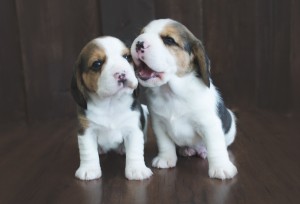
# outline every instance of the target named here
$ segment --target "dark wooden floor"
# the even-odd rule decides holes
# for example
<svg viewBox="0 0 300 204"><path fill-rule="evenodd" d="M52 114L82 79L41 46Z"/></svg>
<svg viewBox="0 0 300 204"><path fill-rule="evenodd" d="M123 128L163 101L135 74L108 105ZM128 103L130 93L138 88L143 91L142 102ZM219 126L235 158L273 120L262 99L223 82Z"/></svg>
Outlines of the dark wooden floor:
<svg viewBox="0 0 300 204"><path fill-rule="evenodd" d="M287 116L256 110L239 111L238 134L235 143L229 148L230 156L238 168L239 174L233 180L223 181L208 178L208 167L207 160L202 160L198 158L179 158L176 168L165 170L153 169L154 174L149 180L141 181L127 181L124 176L124 169L125 161L124 157L113 153L101 156L101 160L103 176L98 180L87 182L79 181L73 177L79 163L77 143L75 132L75 120L67 120L36 123L30 127L23 125L14 125L1 127L0 146L0 204L11 203L15 204L32 203L126 203L228 203L300 203L300 119L294 116ZM149 166L157 151L154 139L150 131L150 139L145 148L146 163Z"/></svg>

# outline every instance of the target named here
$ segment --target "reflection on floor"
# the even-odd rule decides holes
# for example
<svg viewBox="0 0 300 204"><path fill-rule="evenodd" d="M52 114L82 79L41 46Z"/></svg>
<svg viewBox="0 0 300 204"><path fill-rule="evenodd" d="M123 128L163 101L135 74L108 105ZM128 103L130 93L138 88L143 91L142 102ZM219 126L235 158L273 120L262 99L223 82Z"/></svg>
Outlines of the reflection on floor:
<svg viewBox="0 0 300 204"><path fill-rule="evenodd" d="M231 159L237 166L239 173L234 179L225 181L208 178L208 162L197 157L186 158L180 157L177 164L176 168L164 170L153 169L154 174L150 179L143 181L127 181L124 175L125 157L112 153L100 156L101 165L103 174L101 179L88 182L80 181L74 178L74 174L79 164L79 160L76 136L76 124L75 120L54 121L35 124L29 127L22 125L0 128L0 203L131 203L231 203L297 203L300 199L300 164L299 160L300 150L300 122L299 118L286 116L262 111L253 110L239 112L238 127L238 134L235 142L229 149ZM150 166L152 158L157 154L156 144L150 129L149 134L149 140L145 148L146 165Z"/></svg>

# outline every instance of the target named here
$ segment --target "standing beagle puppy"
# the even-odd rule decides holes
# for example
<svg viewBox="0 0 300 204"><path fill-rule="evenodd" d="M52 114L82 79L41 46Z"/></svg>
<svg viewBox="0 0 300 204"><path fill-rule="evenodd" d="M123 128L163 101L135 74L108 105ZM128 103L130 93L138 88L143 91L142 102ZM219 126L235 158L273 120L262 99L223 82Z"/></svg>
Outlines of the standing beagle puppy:
<svg viewBox="0 0 300 204"><path fill-rule="evenodd" d="M78 118L79 122L78 137L78 141L80 156L80 166L76 172L75 176L80 179L85 180L90 180L100 178L102 174L99 161L99 153L105 153L111 149L126 153L126 161L125 176L130 180L141 180L149 177L153 174L150 169L146 167L144 160L144 140L143 131L146 127L146 113L140 104L134 97L133 92L137 88L138 84L134 71L130 51L119 39L112 37L101 37L93 40L86 45L82 50L77 61L71 84L71 90L74 98L78 105Z"/></svg>
<svg viewBox="0 0 300 204"><path fill-rule="evenodd" d="M177 161L176 146L179 146L179 153L185 156L190 156L197 155L203 158L208 158L209 166L209 176L213 178L226 179L232 178L237 174L237 170L230 160L228 155L227 148L234 140L236 132L236 127L234 114L230 110L226 108L220 95L213 84L210 75L210 62L201 41L196 38L185 26L171 19L162 19L152 21L143 29L141 33L134 41L131 48L132 57L136 66L136 74L141 85L146 87L146 93L148 100L148 106L152 120L153 129L156 136L159 150L158 156L153 159L152 166L159 168L167 168L174 167Z"/></svg>

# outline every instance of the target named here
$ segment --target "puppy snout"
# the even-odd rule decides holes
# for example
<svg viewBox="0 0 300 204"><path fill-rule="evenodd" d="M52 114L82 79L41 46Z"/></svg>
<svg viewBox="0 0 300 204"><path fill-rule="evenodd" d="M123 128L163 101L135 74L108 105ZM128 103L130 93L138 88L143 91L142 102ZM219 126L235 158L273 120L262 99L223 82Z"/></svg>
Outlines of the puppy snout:
<svg viewBox="0 0 300 204"><path fill-rule="evenodd" d="M138 53L139 52L144 53L144 50L148 48L149 46L146 42L142 41L138 41L136 44L136 52Z"/></svg>
<svg viewBox="0 0 300 204"><path fill-rule="evenodd" d="M126 75L123 71L123 73L121 73L118 72L114 74L114 78L119 82L120 82L124 83L127 79L126 80Z"/></svg>
<svg viewBox="0 0 300 204"><path fill-rule="evenodd" d="M140 50L144 49L144 42L142 41L138 41L136 44L136 52L140 51Z"/></svg>

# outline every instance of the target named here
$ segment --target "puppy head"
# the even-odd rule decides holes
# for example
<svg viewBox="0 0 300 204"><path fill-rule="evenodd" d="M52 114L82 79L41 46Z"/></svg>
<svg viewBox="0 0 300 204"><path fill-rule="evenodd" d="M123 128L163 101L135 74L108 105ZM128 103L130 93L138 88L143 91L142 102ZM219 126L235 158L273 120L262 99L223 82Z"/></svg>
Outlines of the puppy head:
<svg viewBox="0 0 300 204"><path fill-rule="evenodd" d="M86 45L82 50L79 55L71 82L71 91L74 98L78 105L85 109L87 108L87 101L90 97L92 95L102 98L110 97L119 93L132 94L133 90L137 88L138 82L135 76L129 49L119 39L112 37L101 37L93 40Z"/></svg>
<svg viewBox="0 0 300 204"><path fill-rule="evenodd" d="M160 86L166 83L175 75L179 77L183 77L189 73L193 72L200 77L206 86L210 87L210 64L201 41L194 36L185 26L171 19L162 19L158 20L155 20L151 22L143 29L141 33L134 41L131 47L131 52L136 68L137 76L139 81L143 86L152 87Z"/></svg>

